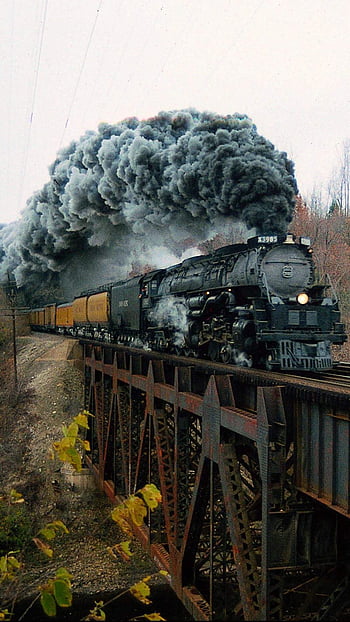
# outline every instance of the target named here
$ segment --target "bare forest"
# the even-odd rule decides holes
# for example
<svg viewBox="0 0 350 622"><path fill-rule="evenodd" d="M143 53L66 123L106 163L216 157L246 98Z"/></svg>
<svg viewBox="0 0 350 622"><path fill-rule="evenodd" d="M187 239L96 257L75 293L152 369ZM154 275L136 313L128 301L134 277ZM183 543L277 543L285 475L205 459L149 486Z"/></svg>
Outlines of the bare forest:
<svg viewBox="0 0 350 622"><path fill-rule="evenodd" d="M311 238L318 278L321 282L328 276L337 294L342 314L342 320L346 326L346 332L349 333L350 325L350 139L343 144L343 152L339 165L328 185L326 192L315 189L311 197L306 200L300 196L297 197L295 214L289 230L298 235L305 235ZM339 350L337 358L344 360L350 360L350 346L349 341Z"/></svg>

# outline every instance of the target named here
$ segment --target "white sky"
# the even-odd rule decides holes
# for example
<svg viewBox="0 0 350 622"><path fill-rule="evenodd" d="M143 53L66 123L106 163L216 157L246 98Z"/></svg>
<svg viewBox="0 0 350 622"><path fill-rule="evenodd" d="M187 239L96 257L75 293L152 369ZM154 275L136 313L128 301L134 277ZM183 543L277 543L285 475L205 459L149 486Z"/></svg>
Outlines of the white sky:
<svg viewBox="0 0 350 622"><path fill-rule="evenodd" d="M48 167L54 160L58 149L90 130L96 130L100 122L116 123L127 117L149 118L162 110L173 110L191 107L223 114L244 113L251 117L259 132L293 160L300 192L305 196L311 193L314 185L326 184L339 161L345 140L350 139L350 0L4 0L0 0L1 12L0 31L1 75L0 122L1 126L0 155L0 222L5 223L18 219L27 199L49 179Z"/></svg>

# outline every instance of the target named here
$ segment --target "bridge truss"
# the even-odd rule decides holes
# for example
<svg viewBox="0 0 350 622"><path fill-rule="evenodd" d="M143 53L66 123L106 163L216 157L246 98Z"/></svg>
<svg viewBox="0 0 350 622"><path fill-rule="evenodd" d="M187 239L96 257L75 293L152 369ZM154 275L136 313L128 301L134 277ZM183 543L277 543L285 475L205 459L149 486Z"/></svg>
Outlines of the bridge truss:
<svg viewBox="0 0 350 622"><path fill-rule="evenodd" d="M136 533L143 546L160 567L168 571L172 588L195 620L298 620L345 619L349 613L350 511L349 481L350 455L348 398L283 381L283 376L188 359L180 359L108 345L84 343L85 408L95 415L90 431L91 452L88 462L101 486L112 500L119 500L149 483L157 485L162 494L162 506L149 514L145 523Z"/></svg>

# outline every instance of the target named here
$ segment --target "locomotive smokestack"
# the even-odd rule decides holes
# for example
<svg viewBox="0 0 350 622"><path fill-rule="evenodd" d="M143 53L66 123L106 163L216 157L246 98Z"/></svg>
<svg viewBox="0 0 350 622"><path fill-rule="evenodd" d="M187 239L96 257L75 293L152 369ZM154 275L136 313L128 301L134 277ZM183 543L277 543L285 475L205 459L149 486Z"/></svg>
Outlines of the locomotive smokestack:
<svg viewBox="0 0 350 622"><path fill-rule="evenodd" d="M159 245L175 251L179 240L191 237L195 244L222 229L223 223L241 222L249 229L254 228L259 232L285 232L292 218L297 187L293 172L293 164L283 152L278 152L270 142L258 134L255 126L247 116L239 114L224 116L188 110L171 112L162 112L148 120L128 119L116 125L101 124L96 132L90 131L61 151L49 169L50 181L29 199L22 220L18 222L14 231L0 230L0 239L5 256L1 267L14 271L19 283L29 283L33 288L38 283L73 283L72 260L77 269L84 257L84 264L77 287L85 285L80 278L95 278L101 282L126 276L132 258L140 258L140 252L150 256ZM88 276L89 265L96 274Z"/></svg>

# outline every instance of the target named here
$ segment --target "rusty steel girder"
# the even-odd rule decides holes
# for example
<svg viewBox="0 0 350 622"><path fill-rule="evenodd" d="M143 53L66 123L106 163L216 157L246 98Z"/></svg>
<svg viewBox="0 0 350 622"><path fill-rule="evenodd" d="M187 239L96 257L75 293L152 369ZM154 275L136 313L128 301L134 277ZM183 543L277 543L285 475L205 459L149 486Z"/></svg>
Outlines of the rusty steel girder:
<svg viewBox="0 0 350 622"><path fill-rule="evenodd" d="M162 494L162 505L149 515L136 535L157 564L169 573L171 585L195 620L296 620L323 619L347 606L350 548L345 485L329 499L324 483L330 475L310 478L315 469L310 450L313 424L306 406L307 398L294 397L284 382L279 384L248 369L246 375L223 366L214 370L200 363L134 351L115 346L84 344L85 383L85 408L95 415L90 432L91 453L87 461L101 486L113 501L119 500L151 482L158 486ZM336 465L339 471L340 460L328 457ZM310 431L303 442L304 429Z"/></svg>

